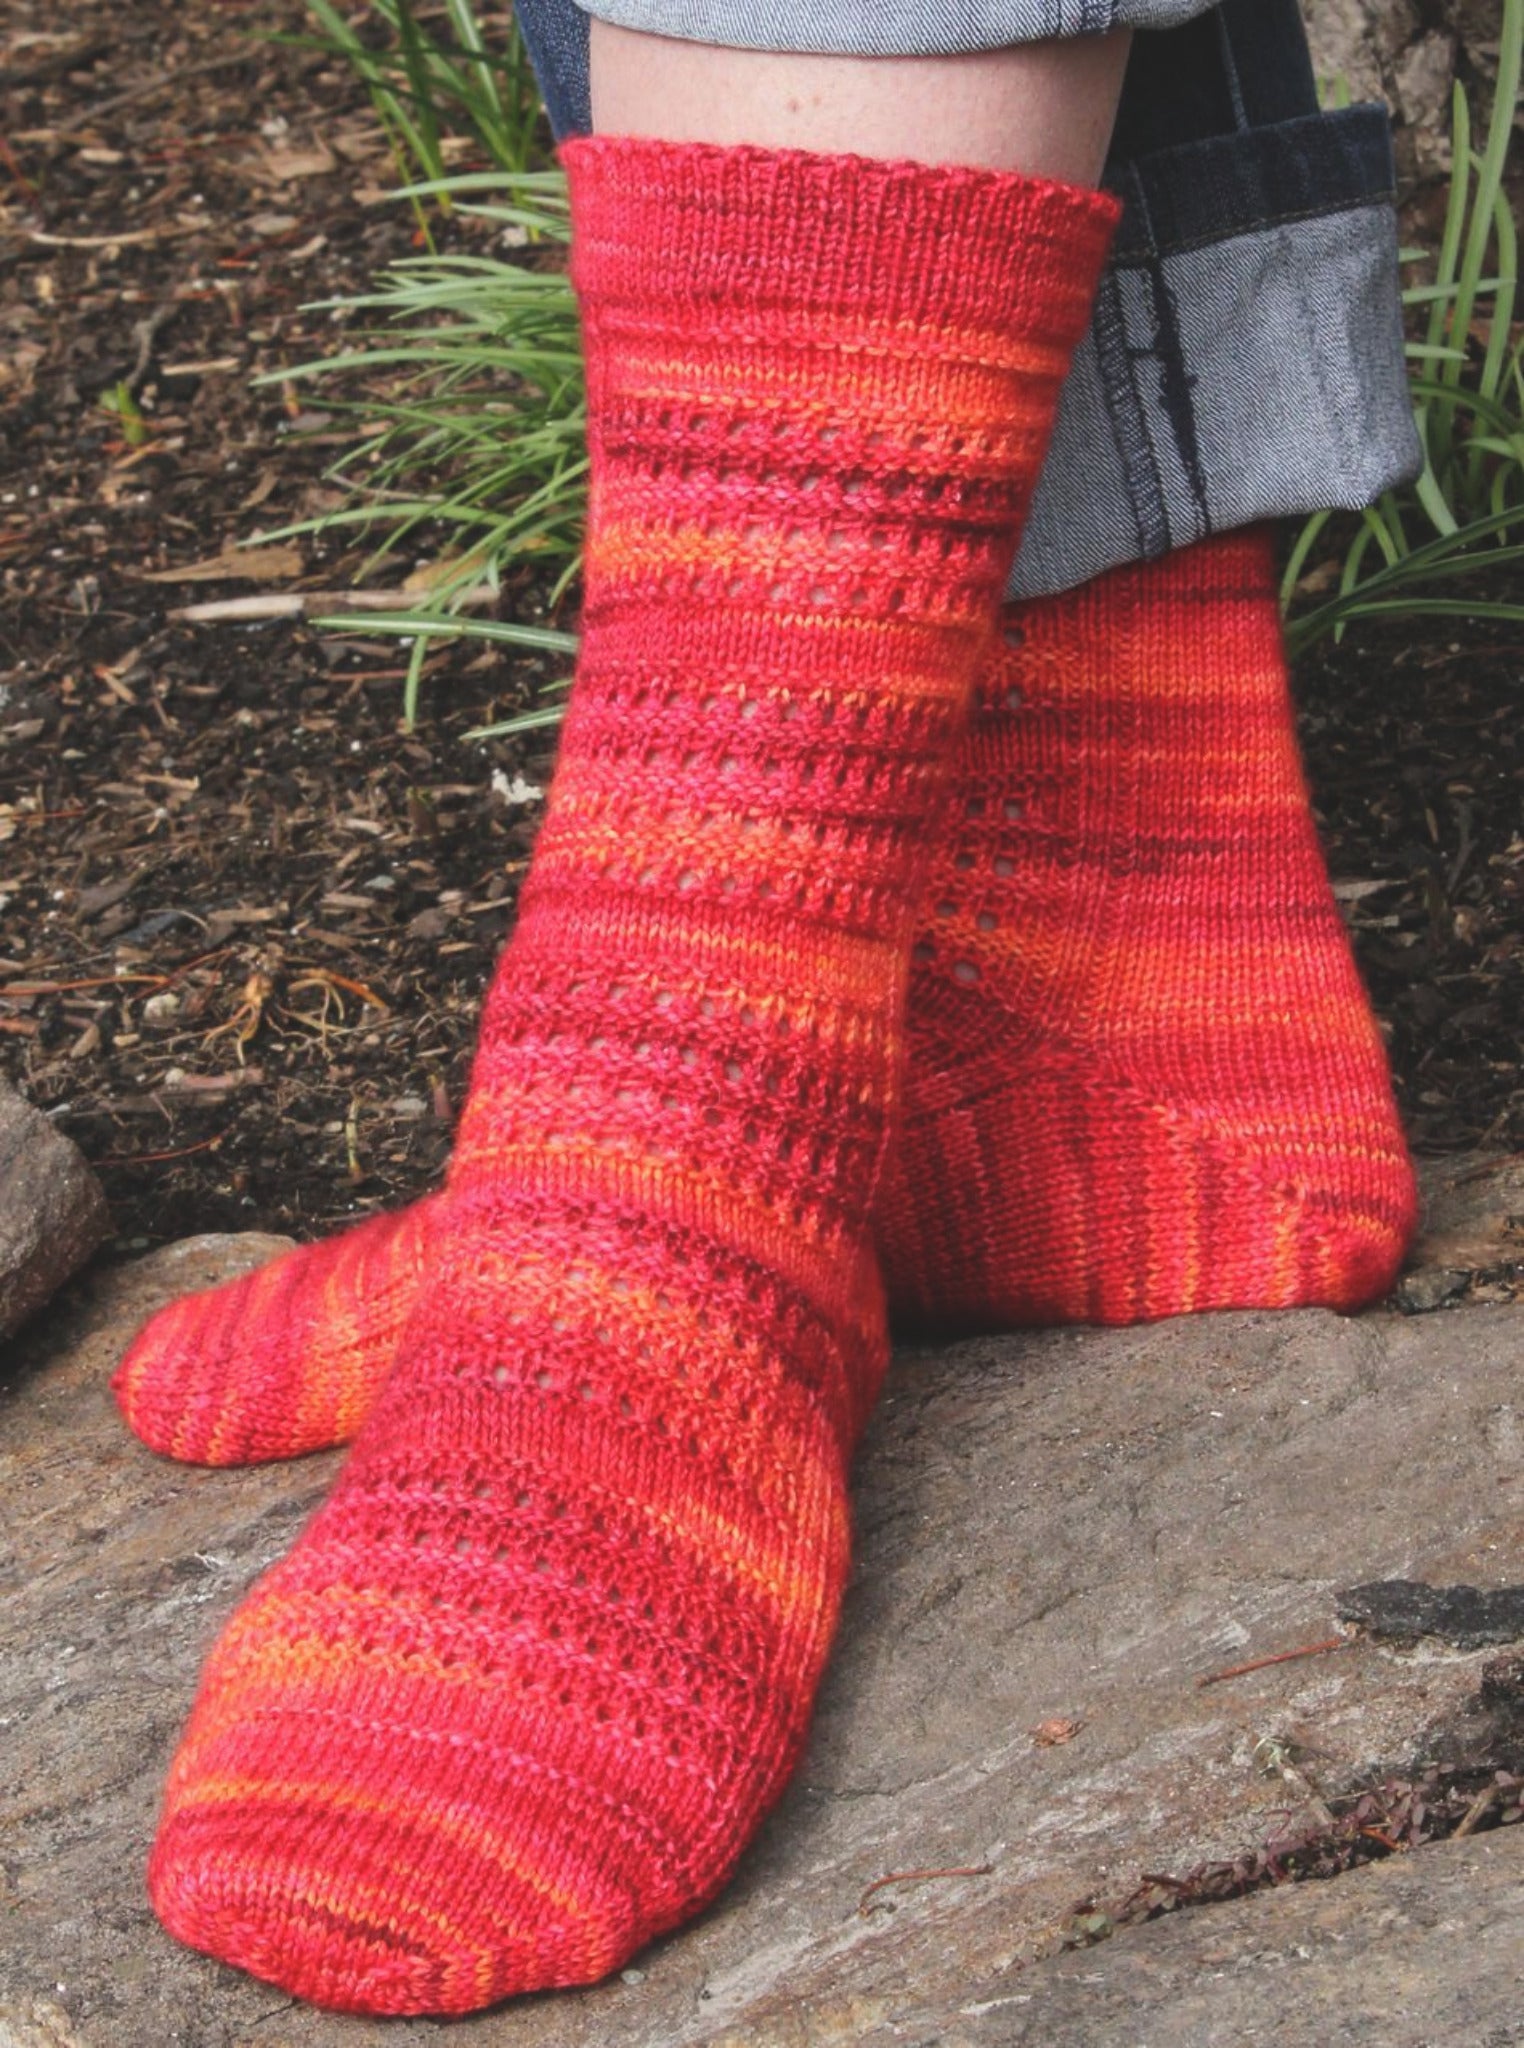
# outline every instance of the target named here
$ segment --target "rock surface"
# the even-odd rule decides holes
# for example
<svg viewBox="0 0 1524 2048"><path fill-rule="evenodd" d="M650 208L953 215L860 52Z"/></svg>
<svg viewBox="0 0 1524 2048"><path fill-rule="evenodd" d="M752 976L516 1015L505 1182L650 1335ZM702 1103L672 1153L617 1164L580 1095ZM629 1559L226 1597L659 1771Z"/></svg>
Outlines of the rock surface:
<svg viewBox="0 0 1524 2048"><path fill-rule="evenodd" d="M1337 1590L1384 1578L1488 1586L1524 1583L1524 1307L1468 1307L1423 1316L1235 1315L1125 1332L1071 1332L975 1342L902 1356L858 1467L858 1573L804 1770L719 1906L608 1985L483 2015L461 2034L492 2048L909 2048L932 2043L1159 2044L1376 2038L1314 2029L1368 2008L1384 2042L1512 2041L1476 2016L1513 2007L1524 1830L1422 1852L1383 1869L1180 1916L1064 1958L1079 1902L1124 1900L1142 1877L1241 1853L1368 1770L1407 1764L1439 1723L1491 1726L1473 1706L1496 1655L1393 1648L1369 1638L1202 1687L1203 1675L1338 1636ZM206 1647L252 1575L282 1552L331 1479L335 1457L241 1473L183 1469L152 1457L121 1428L105 1382L132 1328L162 1298L268 1255L279 1241L201 1240L97 1279L10 1356L0 1403L0 1479L8 1546L0 1562L0 2048L407 2048L446 2037L441 2024L336 2020L174 1946L149 1916L140 1878L162 1776ZM1264 1739L1299 1745L1300 1773L1265 1776L1254 1754ZM1388 2019L1405 1997L1432 2034ZM869 1888L895 1872L951 1873ZM1397 1989L1381 2004L1383 1953Z"/></svg>
<svg viewBox="0 0 1524 2048"><path fill-rule="evenodd" d="M76 1146L54 1129L49 1119L0 1082L0 1341L11 1335L71 1277L107 1237L111 1223L102 1189Z"/></svg>
<svg viewBox="0 0 1524 2048"><path fill-rule="evenodd" d="M1350 101L1386 100L1394 116L1399 164L1404 176L1435 174L1449 169L1450 94L1461 54L1485 76L1495 77L1499 0L1426 0L1422 8L1413 0L1303 0L1316 71L1325 95L1346 96Z"/></svg>
<svg viewBox="0 0 1524 2048"><path fill-rule="evenodd" d="M1519 1931L1524 1910L1524 1843L1516 1832L1446 1843L1324 1883L1298 1885L1162 1922L1054 1961L931 2037L942 2048L1193 2048L1475 2048L1513 2048L1524 2039L1517 1994Z"/></svg>

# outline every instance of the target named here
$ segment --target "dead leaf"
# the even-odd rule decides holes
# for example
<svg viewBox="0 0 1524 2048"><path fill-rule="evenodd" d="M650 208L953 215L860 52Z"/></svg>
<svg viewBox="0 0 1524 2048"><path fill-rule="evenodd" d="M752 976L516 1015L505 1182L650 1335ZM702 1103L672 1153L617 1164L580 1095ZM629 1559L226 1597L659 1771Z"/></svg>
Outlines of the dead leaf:
<svg viewBox="0 0 1524 2048"><path fill-rule="evenodd" d="M446 556L419 564L405 578L401 588L409 592L427 592L455 583L459 583L478 573L486 559L486 549L477 549L464 555Z"/></svg>
<svg viewBox="0 0 1524 2048"><path fill-rule="evenodd" d="M324 146L304 149L278 149L265 152L261 168L274 180L283 183L331 173L336 167L336 159Z"/></svg>
<svg viewBox="0 0 1524 2048"><path fill-rule="evenodd" d="M81 916L92 919L122 901L136 884L139 875L134 873L109 882L82 889L79 894L77 907Z"/></svg>
<svg viewBox="0 0 1524 2048"><path fill-rule="evenodd" d="M1069 1742L1081 1731L1085 1724L1080 1719L1057 1716L1046 1719L1030 1730L1029 1734L1036 1745L1040 1747L1060 1746Z"/></svg>
<svg viewBox="0 0 1524 2048"><path fill-rule="evenodd" d="M1319 595L1332 588L1337 582L1342 572L1342 560L1336 556L1320 564L1299 579L1296 587L1297 595L1308 596Z"/></svg>
<svg viewBox="0 0 1524 2048"><path fill-rule="evenodd" d="M157 572L139 572L138 580L156 584L223 581L280 582L300 576L303 566L300 550L293 544L282 543L258 547L228 547L216 556L169 570Z"/></svg>
<svg viewBox="0 0 1524 2048"><path fill-rule="evenodd" d="M272 465L262 471L254 487L239 503L238 510L245 511L256 509L267 501L281 482L281 472Z"/></svg>

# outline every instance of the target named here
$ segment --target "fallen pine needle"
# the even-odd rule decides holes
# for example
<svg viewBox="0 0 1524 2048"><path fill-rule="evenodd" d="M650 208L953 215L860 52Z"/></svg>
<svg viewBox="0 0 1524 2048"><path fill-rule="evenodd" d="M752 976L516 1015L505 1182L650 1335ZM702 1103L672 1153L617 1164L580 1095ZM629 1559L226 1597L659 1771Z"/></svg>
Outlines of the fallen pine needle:
<svg viewBox="0 0 1524 2048"><path fill-rule="evenodd" d="M1340 1636L1256 1659L1200 1677L1197 1681L1198 1687L1204 1687L1243 1676L1282 1663L1329 1653L1350 1647L1356 1638Z"/></svg>
<svg viewBox="0 0 1524 2048"><path fill-rule="evenodd" d="M33 998L105 987L143 986L155 991L167 989L194 969L220 959L227 949L217 949L212 952L196 956L167 973L122 973L74 979L0 984L0 996L19 998Z"/></svg>
<svg viewBox="0 0 1524 2048"><path fill-rule="evenodd" d="M90 977L66 981L50 981L20 984L6 983L3 992L6 997L33 998L105 987L123 987L145 983L160 988L168 986L169 976L127 973Z"/></svg>
<svg viewBox="0 0 1524 2048"><path fill-rule="evenodd" d="M867 1917L867 1903L874 1893L887 1886L936 1880L986 1876L993 1873L994 1864L987 1863L977 1866L970 1866L917 1869L887 1874L871 1882L860 1895L857 1911L860 1916Z"/></svg>
<svg viewBox="0 0 1524 2048"><path fill-rule="evenodd" d="M172 1150L132 1154L106 1154L95 1160L94 1164L102 1166L133 1166L177 1160L220 1145L227 1133L221 1132L190 1145Z"/></svg>
<svg viewBox="0 0 1524 2048"><path fill-rule="evenodd" d="M340 988L384 1014L390 1014L390 1007L386 1001L362 983L329 969L314 967L306 971L302 978L290 984L292 991L314 985L324 985Z"/></svg>

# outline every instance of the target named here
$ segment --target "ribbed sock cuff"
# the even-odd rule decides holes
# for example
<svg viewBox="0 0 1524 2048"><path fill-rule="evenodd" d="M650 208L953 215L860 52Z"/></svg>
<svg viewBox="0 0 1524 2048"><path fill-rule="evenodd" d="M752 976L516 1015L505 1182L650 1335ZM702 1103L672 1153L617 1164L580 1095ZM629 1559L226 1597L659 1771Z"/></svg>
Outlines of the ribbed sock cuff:
<svg viewBox="0 0 1524 2048"><path fill-rule="evenodd" d="M573 279L584 301L635 299L704 311L748 302L771 310L847 314L999 336L1014 325L1070 349L1086 330L1095 286L1120 209L1108 194L1012 173L807 152L592 136L561 147L574 207Z"/></svg>

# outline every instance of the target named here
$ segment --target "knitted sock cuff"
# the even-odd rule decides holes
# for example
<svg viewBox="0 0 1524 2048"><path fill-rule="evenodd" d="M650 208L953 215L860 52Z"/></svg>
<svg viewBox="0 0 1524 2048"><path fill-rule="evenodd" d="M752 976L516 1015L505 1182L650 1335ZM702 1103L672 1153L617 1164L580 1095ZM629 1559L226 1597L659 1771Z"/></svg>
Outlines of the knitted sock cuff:
<svg viewBox="0 0 1524 2048"><path fill-rule="evenodd" d="M584 303L630 299L708 315L740 303L765 311L852 315L997 338L1037 327L1043 340L1068 351L1088 325L1094 286L1121 208L1105 193L1011 173L814 152L589 136L561 146L577 223L571 274Z"/></svg>

